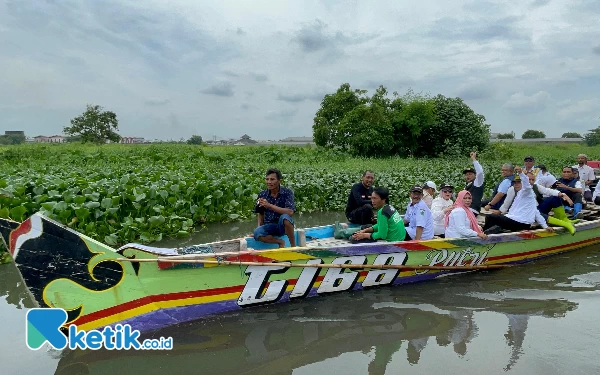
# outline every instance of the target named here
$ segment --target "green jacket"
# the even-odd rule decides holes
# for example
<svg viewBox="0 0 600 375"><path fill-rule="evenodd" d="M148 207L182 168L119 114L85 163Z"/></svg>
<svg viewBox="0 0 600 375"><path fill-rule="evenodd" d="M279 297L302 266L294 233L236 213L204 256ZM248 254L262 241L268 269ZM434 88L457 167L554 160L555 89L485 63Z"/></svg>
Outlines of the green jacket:
<svg viewBox="0 0 600 375"><path fill-rule="evenodd" d="M374 232L370 238L377 240L383 239L389 242L400 241L404 241L406 234L405 226L401 216L393 206L387 204L377 211L377 223L372 227Z"/></svg>

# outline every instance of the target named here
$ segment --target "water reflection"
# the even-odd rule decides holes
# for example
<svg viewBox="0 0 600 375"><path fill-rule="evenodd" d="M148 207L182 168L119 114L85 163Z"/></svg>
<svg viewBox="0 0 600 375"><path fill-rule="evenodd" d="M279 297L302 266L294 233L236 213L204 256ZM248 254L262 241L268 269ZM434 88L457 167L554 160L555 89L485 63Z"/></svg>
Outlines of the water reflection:
<svg viewBox="0 0 600 375"><path fill-rule="evenodd" d="M7 303L14 306L18 309L24 308L30 308L34 307L33 301L30 297L28 292L14 263L10 263L8 264L0 265L0 297L4 296ZM0 305L0 312L2 309L2 305Z"/></svg>

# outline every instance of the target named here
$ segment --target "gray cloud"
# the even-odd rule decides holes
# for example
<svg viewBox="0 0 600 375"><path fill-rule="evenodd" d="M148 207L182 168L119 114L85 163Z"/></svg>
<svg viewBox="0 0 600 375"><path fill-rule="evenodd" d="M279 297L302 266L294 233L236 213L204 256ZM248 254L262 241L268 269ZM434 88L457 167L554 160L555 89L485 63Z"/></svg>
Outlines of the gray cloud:
<svg viewBox="0 0 600 375"><path fill-rule="evenodd" d="M202 92L200 93L225 97L230 97L234 95L234 91L233 90L234 86L230 81L225 81L216 84L205 89L200 91Z"/></svg>
<svg viewBox="0 0 600 375"><path fill-rule="evenodd" d="M540 7L549 4L551 0L535 0L530 4L534 7Z"/></svg>
<svg viewBox="0 0 600 375"><path fill-rule="evenodd" d="M245 110L257 109L259 108L255 105L247 103L243 103L240 107Z"/></svg>
<svg viewBox="0 0 600 375"><path fill-rule="evenodd" d="M144 101L144 104L148 106L163 106L170 103L170 100L168 99L149 99Z"/></svg>
<svg viewBox="0 0 600 375"><path fill-rule="evenodd" d="M297 114L298 110L299 109L286 109L282 110L272 110L267 112L265 116L265 119L271 120L275 120L288 119L295 116Z"/></svg>
<svg viewBox="0 0 600 375"><path fill-rule="evenodd" d="M476 21L457 18L446 17L438 20L428 33L429 36L440 39L447 40L470 40L475 41L506 40L529 40L530 36L516 25L522 18L511 16L496 19L481 19Z"/></svg>
<svg viewBox="0 0 600 375"><path fill-rule="evenodd" d="M245 35L247 34L242 28L238 27L236 31L236 34L239 35Z"/></svg>
<svg viewBox="0 0 600 375"><path fill-rule="evenodd" d="M464 100L478 100L490 98L494 95L494 91L492 87L488 82L478 80L466 82L460 85L457 90L457 96L461 97Z"/></svg>
<svg viewBox="0 0 600 375"><path fill-rule="evenodd" d="M236 78L240 76L239 74L228 70L226 70L222 72L225 75L231 77Z"/></svg>
<svg viewBox="0 0 600 375"><path fill-rule="evenodd" d="M268 76L264 74L251 73L251 75L254 79L255 81L260 82L264 82L268 80Z"/></svg>
<svg viewBox="0 0 600 375"><path fill-rule="evenodd" d="M597 46L592 49L593 54L594 53L600 55L600 45Z"/></svg>
<svg viewBox="0 0 600 375"><path fill-rule="evenodd" d="M361 34L346 34L340 31L334 32L330 32L326 23L317 18L313 23L305 24L296 34L291 40L298 44L303 52L310 53L331 49L343 49L344 46L359 44L375 38L379 35L375 33Z"/></svg>
<svg viewBox="0 0 600 375"><path fill-rule="evenodd" d="M539 112L545 109L548 104L551 100L549 93L545 91L539 91L536 93L528 96L522 92L514 93L503 106L505 108L513 112L518 113L532 113Z"/></svg>

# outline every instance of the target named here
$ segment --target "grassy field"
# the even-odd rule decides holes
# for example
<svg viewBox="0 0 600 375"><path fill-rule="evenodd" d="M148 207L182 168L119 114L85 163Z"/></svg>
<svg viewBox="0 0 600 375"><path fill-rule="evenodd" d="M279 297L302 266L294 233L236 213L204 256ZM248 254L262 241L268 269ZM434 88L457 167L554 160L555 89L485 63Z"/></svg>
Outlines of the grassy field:
<svg viewBox="0 0 600 375"><path fill-rule="evenodd" d="M376 173L376 185L390 188L392 204L405 206L409 186L431 180L439 184L445 181L463 187L462 170L471 164L468 156L449 159L353 158L344 153L308 147L271 147L162 145L109 145L97 146L74 144L35 144L0 147L0 216L20 221L38 211L94 238L114 246L129 242L151 243L167 236L187 236L200 223L238 221L251 217L256 195L264 186L264 173L269 166L279 168L284 175L283 185L294 189L298 211L344 210L349 187L360 179L361 172L368 168ZM582 145L564 144L539 145L496 143L478 157L486 172L486 188L491 189L500 176L500 166L504 161L521 165L525 155L533 155L538 163L544 163L556 176L564 165L576 163L576 154L587 153L591 160L600 159L600 147L590 148Z"/></svg>

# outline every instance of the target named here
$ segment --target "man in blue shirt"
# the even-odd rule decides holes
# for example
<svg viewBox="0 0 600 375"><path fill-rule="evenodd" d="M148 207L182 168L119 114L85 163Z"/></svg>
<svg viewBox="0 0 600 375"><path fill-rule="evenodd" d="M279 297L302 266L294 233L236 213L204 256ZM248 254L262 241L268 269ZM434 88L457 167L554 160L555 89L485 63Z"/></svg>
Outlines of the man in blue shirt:
<svg viewBox="0 0 600 375"><path fill-rule="evenodd" d="M285 241L277 237L285 234L288 236L291 247L295 247L294 224L292 217L295 211L294 195L293 191L280 185L280 180L283 178L281 172L274 167L266 171L266 180L267 189L260 192L257 201L254 212L258 214L258 226L254 232L254 238L258 241L277 244L282 249L285 245Z"/></svg>
<svg viewBox="0 0 600 375"><path fill-rule="evenodd" d="M421 186L415 185L410 190L410 196L411 202L408 204L404 218L404 222L406 226L406 234L405 241L416 240L428 240L434 238L433 217L429 208L422 199L423 195L423 190Z"/></svg>

